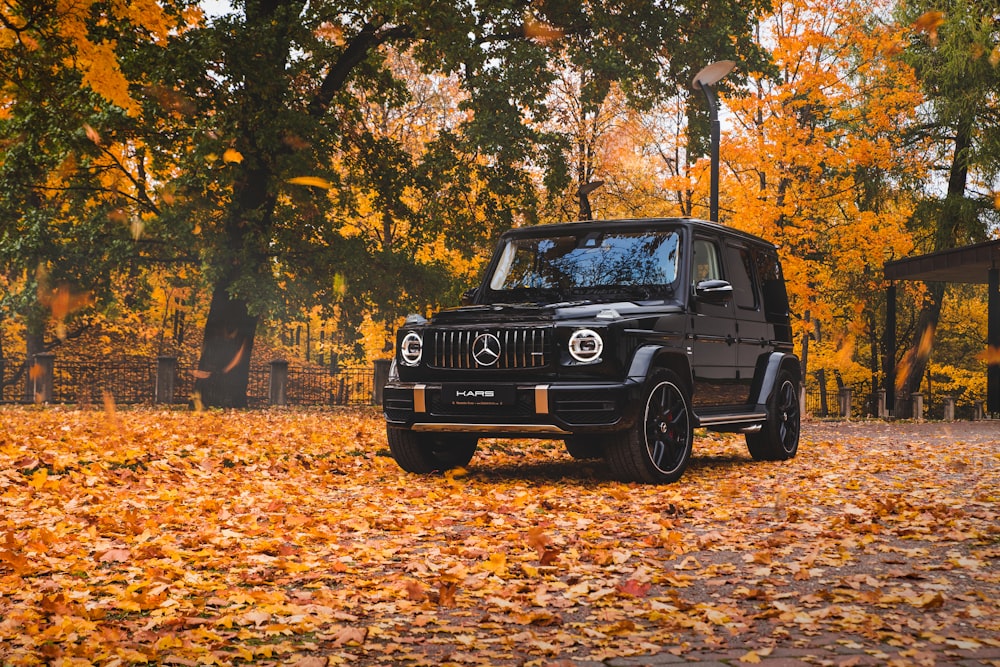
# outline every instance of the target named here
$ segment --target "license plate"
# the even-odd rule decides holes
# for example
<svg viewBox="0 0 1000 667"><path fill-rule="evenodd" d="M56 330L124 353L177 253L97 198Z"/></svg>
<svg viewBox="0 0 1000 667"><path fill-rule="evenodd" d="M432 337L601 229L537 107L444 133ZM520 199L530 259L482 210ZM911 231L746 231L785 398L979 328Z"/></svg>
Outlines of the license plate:
<svg viewBox="0 0 1000 667"><path fill-rule="evenodd" d="M470 405L493 406L509 405L514 403L516 399L516 391L514 386L510 385L444 385L442 389L444 402L453 405Z"/></svg>

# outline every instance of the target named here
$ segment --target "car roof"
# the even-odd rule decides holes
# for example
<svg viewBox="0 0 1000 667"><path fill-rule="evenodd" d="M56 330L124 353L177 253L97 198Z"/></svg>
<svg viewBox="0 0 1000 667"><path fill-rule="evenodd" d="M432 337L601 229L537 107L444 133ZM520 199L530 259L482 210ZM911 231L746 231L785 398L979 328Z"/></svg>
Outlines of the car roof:
<svg viewBox="0 0 1000 667"><path fill-rule="evenodd" d="M503 233L502 238L517 237L531 237L555 235L559 234L576 235L583 233L616 229L638 230L647 229L684 227L691 230L702 230L738 238L759 245L775 248L774 244L756 235L717 223L694 218L682 217L670 218L633 218L570 222L535 225L511 229Z"/></svg>

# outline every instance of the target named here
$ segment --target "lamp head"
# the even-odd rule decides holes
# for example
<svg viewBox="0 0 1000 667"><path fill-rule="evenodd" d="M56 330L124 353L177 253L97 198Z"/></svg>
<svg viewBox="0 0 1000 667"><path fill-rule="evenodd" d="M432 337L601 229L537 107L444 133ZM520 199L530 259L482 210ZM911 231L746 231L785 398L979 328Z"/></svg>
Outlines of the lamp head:
<svg viewBox="0 0 1000 667"><path fill-rule="evenodd" d="M715 84L729 74L735 67L736 63L731 60L723 60L708 65L701 69L695 76L692 83L693 89L700 90L705 86L710 86Z"/></svg>

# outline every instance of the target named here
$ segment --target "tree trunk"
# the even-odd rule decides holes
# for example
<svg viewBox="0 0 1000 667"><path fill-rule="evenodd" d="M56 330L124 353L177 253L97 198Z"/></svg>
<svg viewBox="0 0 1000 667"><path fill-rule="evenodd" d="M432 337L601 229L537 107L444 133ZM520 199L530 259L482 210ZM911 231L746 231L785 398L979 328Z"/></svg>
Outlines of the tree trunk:
<svg viewBox="0 0 1000 667"><path fill-rule="evenodd" d="M934 248L934 252L955 248L960 240L961 229L966 228L965 192L967 183L974 117L970 115L960 119L955 136L955 147L949 173L947 194L937 221ZM946 285L942 283L930 283L928 287L928 294L922 306L914 336L913 345L903 358L908 362L900 371L904 373L904 379L899 383L895 407L897 417L912 417L912 403L909 396L918 391L925 373L931 350L930 343L939 321Z"/></svg>
<svg viewBox="0 0 1000 667"><path fill-rule="evenodd" d="M232 408L243 408L248 406L247 392L249 381L250 360L258 318L249 315L247 303L244 299L231 297L226 283L220 283L215 286L205 329L203 346L194 389L205 406Z"/></svg>

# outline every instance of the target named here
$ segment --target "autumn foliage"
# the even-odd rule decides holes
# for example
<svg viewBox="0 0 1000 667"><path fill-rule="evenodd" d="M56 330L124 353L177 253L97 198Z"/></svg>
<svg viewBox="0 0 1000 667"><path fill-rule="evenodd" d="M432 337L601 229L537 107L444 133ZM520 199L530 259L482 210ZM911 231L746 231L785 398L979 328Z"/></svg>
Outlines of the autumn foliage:
<svg viewBox="0 0 1000 667"><path fill-rule="evenodd" d="M740 437L699 437L692 466L681 483L659 488L612 482L599 465L571 460L558 442L502 440L485 443L467 471L419 478L401 472L387 455L381 418L375 411L204 413L114 409L99 411L0 409L0 664L384 664L545 664L667 652L693 658L724 650L745 664L793 647L830 664L853 664L872 657L883 664L929 665L1000 646L997 433L986 424L944 425L805 424L799 457L782 464L752 462Z"/></svg>

